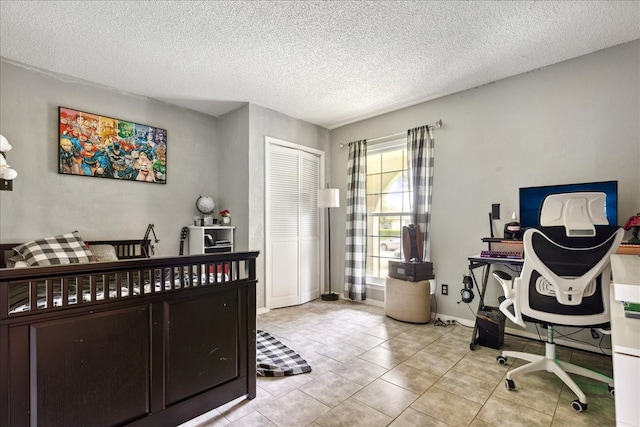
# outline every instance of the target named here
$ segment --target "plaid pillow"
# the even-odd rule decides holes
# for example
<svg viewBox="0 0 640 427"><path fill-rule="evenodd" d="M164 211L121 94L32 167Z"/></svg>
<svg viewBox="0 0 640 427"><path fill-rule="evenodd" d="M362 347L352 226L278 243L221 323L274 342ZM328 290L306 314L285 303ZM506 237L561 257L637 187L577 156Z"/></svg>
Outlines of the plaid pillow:
<svg viewBox="0 0 640 427"><path fill-rule="evenodd" d="M90 250L89 250L77 231L74 232L25 243L21 245L14 247L14 251L23 256L26 262L31 266L41 266L65 264L91 262L95 260Z"/></svg>

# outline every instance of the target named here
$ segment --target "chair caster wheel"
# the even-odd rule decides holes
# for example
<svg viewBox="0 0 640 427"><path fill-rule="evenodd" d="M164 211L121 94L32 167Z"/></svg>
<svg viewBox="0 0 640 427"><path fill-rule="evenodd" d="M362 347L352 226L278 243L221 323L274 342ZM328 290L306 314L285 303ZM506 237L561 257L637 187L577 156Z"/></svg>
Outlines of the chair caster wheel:
<svg viewBox="0 0 640 427"><path fill-rule="evenodd" d="M514 381L510 379L506 379L505 382L505 386L507 390L513 390L515 389L515 385Z"/></svg>
<svg viewBox="0 0 640 427"><path fill-rule="evenodd" d="M578 400L573 400L571 403L572 408L577 412L582 412L587 410L587 403L582 403Z"/></svg>
<svg viewBox="0 0 640 427"><path fill-rule="evenodd" d="M609 393L612 397L615 397L615 390L613 386L608 385L608 389Z"/></svg>
<svg viewBox="0 0 640 427"><path fill-rule="evenodd" d="M507 361L507 358L503 356L497 356L496 359L498 363L498 364L502 365L506 365Z"/></svg>

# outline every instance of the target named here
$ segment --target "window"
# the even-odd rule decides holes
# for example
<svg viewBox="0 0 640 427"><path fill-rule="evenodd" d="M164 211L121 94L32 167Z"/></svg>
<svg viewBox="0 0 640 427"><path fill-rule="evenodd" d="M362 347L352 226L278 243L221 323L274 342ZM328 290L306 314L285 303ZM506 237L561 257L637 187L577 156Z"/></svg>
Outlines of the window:
<svg viewBox="0 0 640 427"><path fill-rule="evenodd" d="M367 282L371 283L384 284L384 279L387 275L389 259L402 259L402 227L411 223L410 197L407 164L406 140L403 139L381 144L368 148L367 161L367 258L366 262L367 276Z"/></svg>

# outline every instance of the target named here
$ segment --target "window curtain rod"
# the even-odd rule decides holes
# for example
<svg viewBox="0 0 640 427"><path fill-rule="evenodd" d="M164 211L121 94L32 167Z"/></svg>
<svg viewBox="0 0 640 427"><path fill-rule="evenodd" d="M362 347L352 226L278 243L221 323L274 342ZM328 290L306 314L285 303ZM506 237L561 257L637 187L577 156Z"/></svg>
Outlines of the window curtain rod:
<svg viewBox="0 0 640 427"><path fill-rule="evenodd" d="M385 136L373 138L371 139L367 139L367 142L374 142L380 140L394 137L399 136L406 135L406 131L404 132L400 132L398 133ZM430 125L426 125L428 126L430 130L433 129L441 128L443 123L441 119ZM339 148L343 148L349 144L341 143L340 142Z"/></svg>

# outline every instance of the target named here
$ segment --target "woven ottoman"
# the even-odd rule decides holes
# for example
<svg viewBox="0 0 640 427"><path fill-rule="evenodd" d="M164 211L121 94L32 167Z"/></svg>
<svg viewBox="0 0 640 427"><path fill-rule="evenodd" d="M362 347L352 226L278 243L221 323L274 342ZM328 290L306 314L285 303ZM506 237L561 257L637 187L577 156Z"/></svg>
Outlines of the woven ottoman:
<svg viewBox="0 0 640 427"><path fill-rule="evenodd" d="M406 281L394 278L386 277L384 304L385 314L394 319L406 322L415 323L425 323L429 322L431 315L430 307L431 291L430 279L416 282Z"/></svg>

